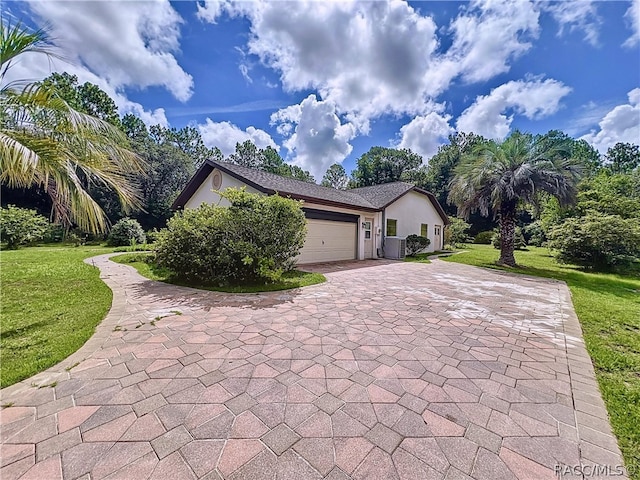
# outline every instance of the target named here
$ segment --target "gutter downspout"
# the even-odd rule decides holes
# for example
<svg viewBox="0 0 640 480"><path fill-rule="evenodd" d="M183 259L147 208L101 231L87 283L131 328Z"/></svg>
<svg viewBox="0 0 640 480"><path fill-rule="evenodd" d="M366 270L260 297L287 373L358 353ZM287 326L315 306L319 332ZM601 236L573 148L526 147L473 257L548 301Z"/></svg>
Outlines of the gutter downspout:
<svg viewBox="0 0 640 480"><path fill-rule="evenodd" d="M386 233L386 209L385 207L382 211L382 217L381 238L381 251L382 255L381 259L385 257L384 250L385 239Z"/></svg>

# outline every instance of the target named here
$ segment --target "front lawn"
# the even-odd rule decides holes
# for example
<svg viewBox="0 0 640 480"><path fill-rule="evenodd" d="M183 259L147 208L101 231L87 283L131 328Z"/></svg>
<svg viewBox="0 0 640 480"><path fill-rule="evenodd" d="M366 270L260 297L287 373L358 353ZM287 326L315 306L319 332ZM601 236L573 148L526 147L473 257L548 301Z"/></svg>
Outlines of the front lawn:
<svg viewBox="0 0 640 480"><path fill-rule="evenodd" d="M0 386L5 387L29 377L54 365L78 350L90 337L111 306L112 292L100 279L98 269L84 263L85 258L114 251L103 247L33 247L0 252L0 280L2 287L2 308L0 314Z"/></svg>
<svg viewBox="0 0 640 480"><path fill-rule="evenodd" d="M284 290L298 288L326 282L326 278L322 274L295 270L284 274L280 282L253 285L231 286L221 286L199 285L190 283L182 282L173 278L168 270L163 269L151 263L145 261L148 254L133 253L131 254L125 254L112 257L111 260L117 263L133 266L141 275L152 280L183 286L208 290L225 292L230 293L255 293Z"/></svg>
<svg viewBox="0 0 640 480"><path fill-rule="evenodd" d="M466 252L453 255L442 260L561 280L566 282L570 289L575 309L581 323L587 348L594 364L596 375L610 418L627 466L633 479L640 480L640 275L636 272L625 275L586 272L573 267L556 263L545 248L530 247L528 251L515 251L516 261L523 267L516 269L495 266L499 255L498 250L486 245L472 245L465 248Z"/></svg>

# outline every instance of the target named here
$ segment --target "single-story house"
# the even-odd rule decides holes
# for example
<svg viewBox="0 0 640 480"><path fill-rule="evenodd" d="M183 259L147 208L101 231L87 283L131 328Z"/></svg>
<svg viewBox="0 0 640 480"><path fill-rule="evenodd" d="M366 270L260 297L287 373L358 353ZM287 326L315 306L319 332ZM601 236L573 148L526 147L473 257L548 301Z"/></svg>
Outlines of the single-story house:
<svg viewBox="0 0 640 480"><path fill-rule="evenodd" d="M204 203L225 205L218 193L230 187L244 187L248 192L279 195L303 201L303 210L307 219L307 237L298 259L298 263L308 263L385 257L385 248L412 233L428 237L431 242L427 251L443 249L443 228L448 222L447 216L433 194L408 183L397 182L343 191L224 162L210 160L201 166L173 204L172 209L195 208Z"/></svg>

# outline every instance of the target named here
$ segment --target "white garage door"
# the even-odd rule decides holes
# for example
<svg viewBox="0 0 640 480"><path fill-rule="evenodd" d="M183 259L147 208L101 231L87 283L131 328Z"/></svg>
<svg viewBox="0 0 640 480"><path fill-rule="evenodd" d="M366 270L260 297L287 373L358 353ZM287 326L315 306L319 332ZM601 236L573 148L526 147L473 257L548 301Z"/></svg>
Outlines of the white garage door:
<svg viewBox="0 0 640 480"><path fill-rule="evenodd" d="M342 222L338 221L311 219L307 219L307 234L304 245L298 258L298 264L309 263L345 260L351 260L356 258L356 223Z"/></svg>

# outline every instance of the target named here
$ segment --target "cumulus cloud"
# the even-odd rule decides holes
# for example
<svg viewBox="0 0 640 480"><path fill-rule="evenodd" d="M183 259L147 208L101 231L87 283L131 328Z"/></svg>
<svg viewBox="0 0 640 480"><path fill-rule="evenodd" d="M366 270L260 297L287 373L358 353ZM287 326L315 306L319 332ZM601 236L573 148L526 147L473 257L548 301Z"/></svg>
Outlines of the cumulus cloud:
<svg viewBox="0 0 640 480"><path fill-rule="evenodd" d="M175 56L179 49L180 27L182 19L167 0L150 0L142 2L94 2L90 1L72 2L61 0L35 0L28 2L31 10L41 22L48 25L55 42L67 56L76 63L85 65L89 70L105 80L114 88L161 86L167 89L180 101L186 101L192 96L193 78L180 67Z"/></svg>
<svg viewBox="0 0 640 480"><path fill-rule="evenodd" d="M593 130L581 138L593 145L599 152L604 153L616 143L621 142L627 143L640 144L640 88L635 88L628 93L628 103L621 105L615 107L605 115L599 123L599 130Z"/></svg>
<svg viewBox="0 0 640 480"><path fill-rule="evenodd" d="M251 31L246 52L257 56L263 64L279 72L283 88L288 91L316 90L321 98L336 105L337 113L342 115L362 133L368 133L370 120L383 115L427 115L433 98L445 91L453 80L460 75L468 82L482 81L509 70L509 61L524 53L531 46L528 40L537 36L539 15L534 3L517 0L475 0L468 8L464 8L448 29L454 42L446 52L439 51L440 43L433 18L421 14L403 0L385 2L323 2L313 1L283 2L263 0L244 2L206 0L199 8L199 18L214 23L222 14L249 18Z"/></svg>
<svg viewBox="0 0 640 480"><path fill-rule="evenodd" d="M630 48L636 46L640 41L640 0L632 0L631 5L625 13L625 17L633 33L624 43L623 45Z"/></svg>
<svg viewBox="0 0 640 480"><path fill-rule="evenodd" d="M539 31L539 13L534 3L518 0L477 0L472 2L469 8L453 20L451 27L454 39L451 47L447 52L443 60L445 64L454 65L466 81L471 82L485 81L499 74L509 71L509 61L522 55L532 47L530 40L537 38Z"/></svg>
<svg viewBox="0 0 640 480"><path fill-rule="evenodd" d="M425 161L429 159L437 152L438 147L444 143L449 134L453 133L453 129L449 124L451 117L448 115L443 115L437 112L430 112L429 114L421 116L417 116L407 124L400 128L400 140L396 146L400 148L407 148L421 155Z"/></svg>
<svg viewBox="0 0 640 480"><path fill-rule="evenodd" d="M312 173L316 179L320 178L330 165L334 163L340 163L352 152L352 146L349 142L356 135L356 128L350 123L342 123L336 112L335 105L327 101L318 101L313 93L300 103L275 112L271 117L271 123L277 126L278 131L287 137L283 144L290 153L294 164Z"/></svg>
<svg viewBox="0 0 640 480"><path fill-rule="evenodd" d="M598 14L595 2L583 0L585 1L564 1L552 3L548 2L542 3L543 8L551 14L554 19L559 25L559 30L558 35L562 36L567 26L570 32L581 30L584 34L584 39L592 45L598 45L599 31L602 21Z"/></svg>
<svg viewBox="0 0 640 480"><path fill-rule="evenodd" d="M225 157L235 152L236 143L242 143L249 139L252 142L259 148L266 148L268 145L278 150L278 147L270 135L263 130L250 126L243 130L237 126L227 121L219 122L215 122L207 118L205 124L199 124L197 127L201 134L203 141L208 148L218 147Z"/></svg>
<svg viewBox="0 0 640 480"><path fill-rule="evenodd" d="M513 118L515 114L523 115L530 119L539 119L557 112L560 107L560 100L570 92L572 88L565 86L562 82L552 79L541 80L541 79L526 81L510 81L494 89L487 95L477 97L474 103L463 112L458 119L456 124L458 132L473 132L488 138L502 140L508 135Z"/></svg>

